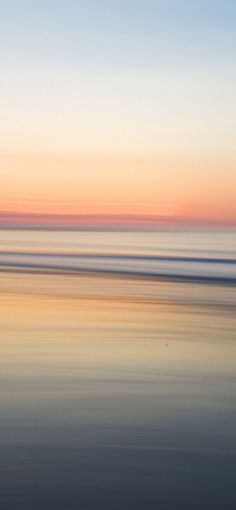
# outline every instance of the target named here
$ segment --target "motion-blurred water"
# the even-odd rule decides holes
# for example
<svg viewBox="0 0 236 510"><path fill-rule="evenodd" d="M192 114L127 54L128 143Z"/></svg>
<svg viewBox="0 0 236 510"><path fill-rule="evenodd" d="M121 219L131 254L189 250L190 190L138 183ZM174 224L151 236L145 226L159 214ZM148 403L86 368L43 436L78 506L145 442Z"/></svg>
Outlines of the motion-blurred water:
<svg viewBox="0 0 236 510"><path fill-rule="evenodd" d="M18 510L87 509L219 509L226 510L236 508L235 476L236 466L236 377L235 373L236 351L236 231L95 232L11 230L1 230L0 235L1 250L0 257L0 407L1 411L0 428L0 494L1 508Z"/></svg>
<svg viewBox="0 0 236 510"><path fill-rule="evenodd" d="M231 231L223 231L214 234L207 232L166 232L66 232L45 232L32 231L15 231L1 232L2 251L0 253L0 268L7 270L68 272L103 274L158 278L182 281L196 281L218 283L236 283L236 233Z"/></svg>

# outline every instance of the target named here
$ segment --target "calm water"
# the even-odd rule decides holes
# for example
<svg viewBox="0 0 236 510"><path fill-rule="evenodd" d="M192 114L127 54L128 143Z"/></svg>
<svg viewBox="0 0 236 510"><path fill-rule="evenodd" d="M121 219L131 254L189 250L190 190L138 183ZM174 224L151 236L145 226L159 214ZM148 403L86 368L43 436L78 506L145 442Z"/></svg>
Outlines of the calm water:
<svg viewBox="0 0 236 510"><path fill-rule="evenodd" d="M144 510L235 509L236 435L236 233L232 231L213 232L58 232L8 231L0 231L0 464L0 507L8 510L115 509Z"/></svg>

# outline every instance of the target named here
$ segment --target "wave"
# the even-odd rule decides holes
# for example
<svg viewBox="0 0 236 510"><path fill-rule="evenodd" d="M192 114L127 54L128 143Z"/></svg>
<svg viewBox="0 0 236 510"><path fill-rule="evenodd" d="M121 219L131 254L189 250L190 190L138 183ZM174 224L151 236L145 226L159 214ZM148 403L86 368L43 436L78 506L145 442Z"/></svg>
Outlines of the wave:
<svg viewBox="0 0 236 510"><path fill-rule="evenodd" d="M0 252L0 271L9 272L34 272L58 274L88 274L129 278L136 278L182 282L203 283L229 285L236 286L236 259L223 257L188 256L168 255L152 255L109 253L89 253L45 252L26 251L22 252L8 251Z"/></svg>

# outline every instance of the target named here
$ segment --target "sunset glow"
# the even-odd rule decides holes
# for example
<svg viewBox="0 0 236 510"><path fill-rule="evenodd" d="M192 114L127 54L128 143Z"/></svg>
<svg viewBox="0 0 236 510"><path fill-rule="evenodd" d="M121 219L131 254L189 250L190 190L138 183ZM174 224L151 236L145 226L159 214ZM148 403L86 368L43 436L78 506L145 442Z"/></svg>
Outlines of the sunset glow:
<svg viewBox="0 0 236 510"><path fill-rule="evenodd" d="M0 6L0 17L5 20L1 30L1 37L4 41L1 51L2 79L0 133L0 212L19 214L19 221L22 214L77 215L108 216L168 217L170 221L193 221L235 224L236 217L235 96L235 35L232 22L233 4L226 1L224 13L210 1L196 7L192 2L171 3L171 7L163 2L143 2L112 5L106 2L80 2L58 3L56 15L51 4L44 0L39 6L26 2L22 9L16 1Z"/></svg>

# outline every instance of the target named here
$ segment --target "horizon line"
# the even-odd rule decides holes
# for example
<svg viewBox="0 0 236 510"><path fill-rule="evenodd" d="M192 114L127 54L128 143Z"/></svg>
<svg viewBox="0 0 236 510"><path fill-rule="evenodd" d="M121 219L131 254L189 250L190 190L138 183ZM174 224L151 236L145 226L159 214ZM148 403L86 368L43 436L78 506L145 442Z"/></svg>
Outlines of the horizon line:
<svg viewBox="0 0 236 510"><path fill-rule="evenodd" d="M191 216L185 216L176 215L176 216L152 214L111 214L101 213L97 214L91 213L69 213L65 214L61 213L31 213L20 211L0 211L0 228L16 228L23 227L28 228L32 227L37 228L93 228L121 227L125 228L140 227L161 227L166 226L170 227L183 226L196 226L207 227L209 226L236 227L236 218L229 219L219 218L203 218Z"/></svg>

